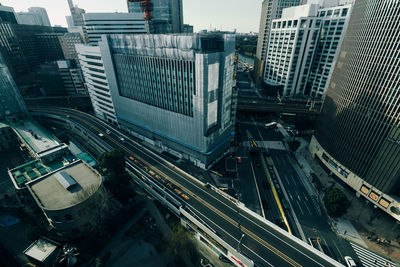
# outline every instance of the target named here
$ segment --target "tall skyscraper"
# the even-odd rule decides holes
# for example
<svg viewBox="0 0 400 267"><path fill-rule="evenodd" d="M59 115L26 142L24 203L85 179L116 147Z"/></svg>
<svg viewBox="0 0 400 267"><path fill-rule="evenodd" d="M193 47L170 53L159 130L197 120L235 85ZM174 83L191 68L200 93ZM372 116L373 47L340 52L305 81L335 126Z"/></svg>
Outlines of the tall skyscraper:
<svg viewBox="0 0 400 267"><path fill-rule="evenodd" d="M359 194L398 220L400 220L400 109L400 59L397 55L400 49L400 28L396 26L400 23L400 0L356 0L339 56L329 85L320 117L315 130L315 134L310 144L310 152L338 179L346 183Z"/></svg>
<svg viewBox="0 0 400 267"><path fill-rule="evenodd" d="M10 72L11 72L16 83L20 86L24 81L23 76L28 74L36 69L39 65L47 60L53 60L62 59L63 56L59 57L52 57L52 55L62 53L61 47L59 44L58 37L54 40L52 33L66 33L66 28L31 25L23 25L6 22L0 22L0 36L4 38L0 38L0 52L2 53ZM59 49L60 50L54 51L47 50L52 47ZM39 34L49 33L49 36L41 35ZM47 37L52 40L47 41Z"/></svg>
<svg viewBox="0 0 400 267"><path fill-rule="evenodd" d="M80 33L65 33L64 35L59 37L59 39L64 56L65 59L73 59L77 61L78 61L78 56L76 51L75 44L78 44L83 43L82 37Z"/></svg>
<svg viewBox="0 0 400 267"><path fill-rule="evenodd" d="M346 31L351 12L352 4L330 6L326 7L324 2L333 3L320 0L320 4L310 4L297 6L284 9L281 18L272 21L267 57L265 62L264 81L272 90L279 88L279 94L283 97L306 97L323 98L343 39Z"/></svg>
<svg viewBox="0 0 400 267"><path fill-rule="evenodd" d="M16 24L17 22L14 10L12 7L4 6L0 4L0 22L7 22L11 23Z"/></svg>
<svg viewBox="0 0 400 267"><path fill-rule="evenodd" d="M123 13L86 13L84 16L85 27L90 45L96 45L101 39L101 34L133 34L148 33L147 30L145 20L141 14Z"/></svg>
<svg viewBox="0 0 400 267"><path fill-rule="evenodd" d="M51 26L51 25L46 9L41 7L31 7L27 9L30 12L35 13L39 15L41 20L41 25L44 26Z"/></svg>
<svg viewBox="0 0 400 267"><path fill-rule="evenodd" d="M0 52L0 120L3 120L11 116L21 114L26 114L27 110L25 104L19 91L13 79L3 58Z"/></svg>
<svg viewBox="0 0 400 267"><path fill-rule="evenodd" d="M257 80L261 79L263 75L266 56L267 50L268 49L270 32L272 20L280 18L282 14L282 10L285 8L301 4L305 0L264 0L262 3L260 22L258 40L255 60L254 65L254 73Z"/></svg>
<svg viewBox="0 0 400 267"><path fill-rule="evenodd" d="M183 33L183 13L182 0L151 0L151 6L150 10L151 14L151 19L148 20L150 33ZM144 18L145 15L141 6L143 2L148 2L149 1L133 0L127 0L129 13L141 14Z"/></svg>
<svg viewBox="0 0 400 267"><path fill-rule="evenodd" d="M173 155L193 161L198 166L205 168L214 162L227 151L231 137L234 135L231 117L231 110L235 40L234 35L224 34L162 35L115 35L103 36L100 44L102 56L119 125L133 135L146 141Z"/></svg>
<svg viewBox="0 0 400 267"><path fill-rule="evenodd" d="M74 6L73 2L72 0L68 0L68 2L74 26L84 26L84 20L83 15L85 14L85 10L78 7L79 6Z"/></svg>

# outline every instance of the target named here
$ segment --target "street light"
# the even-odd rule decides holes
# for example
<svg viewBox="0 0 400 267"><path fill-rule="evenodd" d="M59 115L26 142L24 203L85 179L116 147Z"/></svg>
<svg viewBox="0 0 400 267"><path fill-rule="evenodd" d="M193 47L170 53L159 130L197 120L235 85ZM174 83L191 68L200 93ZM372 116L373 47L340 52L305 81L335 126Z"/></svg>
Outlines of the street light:
<svg viewBox="0 0 400 267"><path fill-rule="evenodd" d="M241 242L243 238L245 235L246 234L242 234L242 235L238 243L238 247L237 250L239 254L240 252L240 248Z"/></svg>

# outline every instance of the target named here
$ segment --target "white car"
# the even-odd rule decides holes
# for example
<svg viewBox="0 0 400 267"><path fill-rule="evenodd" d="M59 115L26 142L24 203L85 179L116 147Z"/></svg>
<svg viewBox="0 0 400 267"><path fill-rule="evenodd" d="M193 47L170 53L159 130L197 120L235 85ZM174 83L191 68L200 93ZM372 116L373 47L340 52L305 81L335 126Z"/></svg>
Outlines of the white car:
<svg viewBox="0 0 400 267"><path fill-rule="evenodd" d="M344 258L348 267L356 267L356 264L354 260L349 256L345 256Z"/></svg>

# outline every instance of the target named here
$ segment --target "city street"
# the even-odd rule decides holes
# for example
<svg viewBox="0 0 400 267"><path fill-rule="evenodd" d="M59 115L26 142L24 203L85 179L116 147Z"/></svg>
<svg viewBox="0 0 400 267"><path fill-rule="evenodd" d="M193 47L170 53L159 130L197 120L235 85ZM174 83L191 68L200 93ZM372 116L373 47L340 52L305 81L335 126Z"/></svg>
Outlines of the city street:
<svg viewBox="0 0 400 267"><path fill-rule="evenodd" d="M307 242L311 239L318 239L325 254L330 256L339 261L343 262L344 256L350 256L356 260L357 257L349 242L339 237L331 230L330 221L317 194L290 153L284 149L274 149L268 148L277 173L278 184L276 185L277 191L281 192L285 191L289 205L289 210L286 210L285 215L288 219L294 234ZM284 137L277 129L268 129L263 125L269 121L264 122L256 121L252 118L247 120L239 116L239 130L243 141L242 146L247 141L245 138L250 135L259 144L267 144L279 142L284 142ZM260 187L260 195L267 195L267 207L271 207L266 212L266 218L275 223L274 218L280 214L271 191L264 188ZM257 180L265 179L265 174L256 172ZM245 203L246 197L242 191L242 198ZM281 199L285 198L284 194L278 194ZM292 217L292 210L296 218ZM247 170L250 176L251 171ZM245 151L246 147L242 149Z"/></svg>

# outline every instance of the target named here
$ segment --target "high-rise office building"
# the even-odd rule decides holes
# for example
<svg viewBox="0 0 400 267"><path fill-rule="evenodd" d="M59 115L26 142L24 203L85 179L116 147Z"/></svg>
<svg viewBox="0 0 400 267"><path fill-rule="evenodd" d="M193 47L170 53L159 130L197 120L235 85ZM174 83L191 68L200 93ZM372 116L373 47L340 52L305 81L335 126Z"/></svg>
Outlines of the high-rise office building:
<svg viewBox="0 0 400 267"><path fill-rule="evenodd" d="M18 23L18 24L29 25L42 25L41 17L37 13L27 12L17 12L16 15Z"/></svg>
<svg viewBox="0 0 400 267"><path fill-rule="evenodd" d="M47 41L43 35L41 36L37 34L49 33L50 35L53 33L66 33L67 29L59 27L52 27L32 25L23 25L6 22L0 22L0 36L4 37L0 39L0 50L8 67L14 78L15 82L19 85L25 81L21 77L35 70L39 65L43 63L48 59L53 60L61 59L64 57L48 57L51 55L62 53L61 47L58 41L52 40ZM55 52L47 50L52 47L59 49ZM51 38L55 36L50 36Z"/></svg>
<svg viewBox="0 0 400 267"><path fill-rule="evenodd" d="M82 37L80 33L65 33L64 35L59 37L59 39L64 56L65 59L73 59L77 61L78 61L78 56L76 51L75 44L83 43Z"/></svg>
<svg viewBox="0 0 400 267"><path fill-rule="evenodd" d="M64 36L64 33L40 33L35 35L41 54L41 59L45 61L55 61L64 59L64 55L62 47L60 42L60 38Z"/></svg>
<svg viewBox="0 0 400 267"><path fill-rule="evenodd" d="M85 10L78 7L79 6L74 5L72 0L68 0L68 2L74 26L84 26L84 20L83 15L85 14Z"/></svg>
<svg viewBox="0 0 400 267"><path fill-rule="evenodd" d="M7 22L15 24L17 23L16 16L13 8L12 7L4 6L0 4L0 22Z"/></svg>
<svg viewBox="0 0 400 267"><path fill-rule="evenodd" d="M152 0L151 2L152 6L151 11L151 18L152 19L148 20L150 33L179 33L183 32L183 11L182 0ZM141 7L142 1L131 1L127 0L129 13L141 14L143 18L145 15Z"/></svg>
<svg viewBox="0 0 400 267"><path fill-rule="evenodd" d="M309 147L310 151L333 176L347 184L356 191L357 195L361 195L396 219L400 221L400 120L399 116L400 86L400 59L397 55L400 49L400 28L396 26L400 21L400 1L378 0L356 0L354 6L348 27L326 95L319 120Z"/></svg>
<svg viewBox="0 0 400 267"><path fill-rule="evenodd" d="M330 6L332 2L319 0L320 4L312 4L302 5L284 9L282 14L282 18L273 20L271 29L268 49L265 64L264 81L271 89L275 88L279 88L279 94L283 97L312 97L321 98L324 96L347 26L351 11L352 4L336 6ZM325 6L327 2L329 5Z"/></svg>
<svg viewBox="0 0 400 267"><path fill-rule="evenodd" d="M108 80L105 71L101 53L99 46L92 46L81 44L76 44L76 49L80 63L81 68L83 72L85 82L92 104L96 116L101 119L113 124L117 125L117 120L111 95Z"/></svg>
<svg viewBox="0 0 400 267"><path fill-rule="evenodd" d="M193 25L185 24L184 23L182 33L194 33L194 29Z"/></svg>
<svg viewBox="0 0 400 267"><path fill-rule="evenodd" d="M305 0L264 0L262 3L258 38L257 47L254 65L254 74L256 79L259 80L263 77L265 61L268 47L269 43L269 39L272 20L280 18L282 14L282 10L285 8L300 5Z"/></svg>
<svg viewBox="0 0 400 267"><path fill-rule="evenodd" d="M48 17L46 9L39 7L31 7L27 10L30 12L17 12L16 14L17 20L19 24L31 25L50 26L51 26L50 21Z"/></svg>
<svg viewBox="0 0 400 267"><path fill-rule="evenodd" d="M133 135L146 141L173 155L190 160L200 167L205 168L209 166L226 152L233 134L233 127L231 117L231 110L235 38L233 34L212 34L174 35L114 35L104 36L100 45L104 64L119 125Z"/></svg>
<svg viewBox="0 0 400 267"><path fill-rule="evenodd" d="M27 109L20 93L13 79L3 58L0 52L0 120L3 120L10 116L27 113Z"/></svg>
<svg viewBox="0 0 400 267"><path fill-rule="evenodd" d="M66 95L82 95L87 94L84 84L84 80L82 72L80 68L77 64L75 60L61 60L57 62L58 70L61 78Z"/></svg>
<svg viewBox="0 0 400 267"><path fill-rule="evenodd" d="M85 13L84 16L85 28L88 36L89 44L96 45L99 40L101 40L101 34L129 34L148 33L146 28L146 24L144 19L141 14L124 13Z"/></svg>
<svg viewBox="0 0 400 267"><path fill-rule="evenodd" d="M46 9L41 7L32 7L28 8L28 10L29 12L38 14L40 18L41 22L41 24L39 25L46 26L51 26L51 25Z"/></svg>

